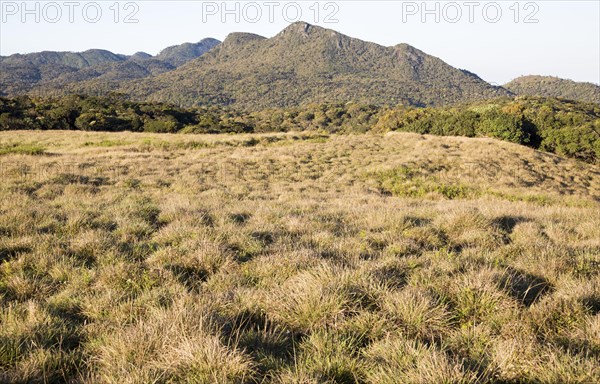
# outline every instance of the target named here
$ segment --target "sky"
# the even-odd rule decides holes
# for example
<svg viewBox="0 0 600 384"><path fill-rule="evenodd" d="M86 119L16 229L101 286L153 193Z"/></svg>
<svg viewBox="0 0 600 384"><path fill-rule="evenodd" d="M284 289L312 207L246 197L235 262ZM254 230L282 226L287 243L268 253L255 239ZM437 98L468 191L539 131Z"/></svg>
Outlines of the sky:
<svg viewBox="0 0 600 384"><path fill-rule="evenodd" d="M347 35L387 46L407 43L456 67L469 70L491 83L503 84L518 76L534 74L547 75L600 84L600 0L495 1L313 1L162 1L158 0L136 1L20 1L0 0L0 56L49 50L58 51L82 51L93 48L107 49L116 53L131 54L140 51L156 54L165 47L186 42L196 42L207 36L222 40L231 32L250 32L271 38L293 21L302 21L336 30Z"/></svg>

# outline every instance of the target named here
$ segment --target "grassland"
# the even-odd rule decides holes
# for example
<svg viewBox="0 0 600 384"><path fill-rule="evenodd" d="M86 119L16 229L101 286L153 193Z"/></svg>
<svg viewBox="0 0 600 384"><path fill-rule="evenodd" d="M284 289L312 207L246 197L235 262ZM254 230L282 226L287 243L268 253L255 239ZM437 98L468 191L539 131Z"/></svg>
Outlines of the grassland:
<svg viewBox="0 0 600 384"><path fill-rule="evenodd" d="M0 133L0 382L199 383L355 383L600 382L600 168L496 140L425 136L407 133L339 136L313 133L245 135L160 135L156 134L17 131Z"/></svg>

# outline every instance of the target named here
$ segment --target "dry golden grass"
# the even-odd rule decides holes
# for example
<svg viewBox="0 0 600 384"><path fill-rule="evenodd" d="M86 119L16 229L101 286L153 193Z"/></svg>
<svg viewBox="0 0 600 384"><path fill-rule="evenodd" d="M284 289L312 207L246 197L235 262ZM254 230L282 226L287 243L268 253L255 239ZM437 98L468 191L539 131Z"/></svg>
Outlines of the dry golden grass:
<svg viewBox="0 0 600 384"><path fill-rule="evenodd" d="M0 132L2 146L21 149L0 154L0 382L244 383L249 382L299 383L600 382L600 170L596 167L499 141L407 134L331 136L310 133L196 136L110 133Z"/></svg>

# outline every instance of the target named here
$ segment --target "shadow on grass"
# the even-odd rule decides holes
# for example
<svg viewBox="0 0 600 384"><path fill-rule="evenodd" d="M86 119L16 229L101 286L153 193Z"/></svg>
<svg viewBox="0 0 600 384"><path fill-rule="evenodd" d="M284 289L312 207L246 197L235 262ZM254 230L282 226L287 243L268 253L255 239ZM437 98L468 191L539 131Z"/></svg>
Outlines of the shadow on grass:
<svg viewBox="0 0 600 384"><path fill-rule="evenodd" d="M223 328L223 335L226 340L236 340L239 347L251 355L256 362L258 370L263 374L281 367L293 365L294 359L294 350L301 342L305 335L300 333L295 333L284 326L268 318L265 313L258 309L249 310L245 309L239 313L225 320L227 325Z"/></svg>
<svg viewBox="0 0 600 384"><path fill-rule="evenodd" d="M20 254L25 253L31 252L33 250L29 247L23 246L9 246L7 247L0 247L0 263L1 263L5 261L9 261L18 257Z"/></svg>
<svg viewBox="0 0 600 384"><path fill-rule="evenodd" d="M246 223L251 217L251 215L247 213L234 213L236 214L231 214L229 217L231 221L238 225L242 225Z"/></svg>
<svg viewBox="0 0 600 384"><path fill-rule="evenodd" d="M585 297L581 299L583 306L594 316L600 314L600 295L591 295Z"/></svg>
<svg viewBox="0 0 600 384"><path fill-rule="evenodd" d="M175 264L166 266L166 269L170 271L178 281L188 289L188 291L195 293L200 293L202 283L206 281L209 276L209 272L202 268L180 265Z"/></svg>
<svg viewBox="0 0 600 384"><path fill-rule="evenodd" d="M508 268L505 272L499 279L498 283L500 288L506 291L511 297L528 307L539 301L544 295L552 293L554 289L553 285L546 279L540 276L532 274L512 268Z"/></svg>
<svg viewBox="0 0 600 384"><path fill-rule="evenodd" d="M399 289L403 288L407 284L410 272L410 268L393 265L389 266L385 266L378 269L373 272L374 278L378 281L382 283L386 286L393 289Z"/></svg>
<svg viewBox="0 0 600 384"><path fill-rule="evenodd" d="M515 228L518 224L531 221L530 219L524 217L518 216L502 216L497 218L493 222L494 224L508 235L512 234Z"/></svg>
<svg viewBox="0 0 600 384"><path fill-rule="evenodd" d="M109 184L109 179L105 177L90 177L88 176L69 173L62 173L55 177L52 181L56 184L61 185L78 184L89 185L97 187Z"/></svg>

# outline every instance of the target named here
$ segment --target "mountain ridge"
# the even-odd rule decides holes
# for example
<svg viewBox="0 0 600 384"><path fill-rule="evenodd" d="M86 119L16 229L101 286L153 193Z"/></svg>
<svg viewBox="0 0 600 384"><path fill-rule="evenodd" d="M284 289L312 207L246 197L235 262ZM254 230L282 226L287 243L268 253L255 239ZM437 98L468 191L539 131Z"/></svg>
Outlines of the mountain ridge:
<svg viewBox="0 0 600 384"><path fill-rule="evenodd" d="M144 52L138 52L132 55L117 54L103 49L90 49L82 52L60 51L46 51L6 56L0 56L0 95L15 95L35 91L51 94L59 92L63 87L95 79L105 80L109 79L117 82L140 78L172 70L188 61L200 56L221 42L211 38L206 38L197 43L186 43L166 48L157 55L153 56Z"/></svg>
<svg viewBox="0 0 600 384"><path fill-rule="evenodd" d="M519 77L504 85L504 87L519 95L536 96L553 97L597 103L600 104L600 86L596 84L588 82L577 82L572 80L559 78L552 76L528 75Z"/></svg>
<svg viewBox="0 0 600 384"><path fill-rule="evenodd" d="M509 91L490 85L478 77L469 75L407 44L398 44L390 48L347 36L339 32L302 22L297 22L290 25L271 38L245 33L232 33L218 46L201 57L191 61L173 71L136 82L125 82L118 90L136 99L169 102L184 106L212 104L231 105L246 109L259 109L290 106L324 101L333 102L355 101L370 104L403 104L419 106L431 106L513 95Z"/></svg>
<svg viewBox="0 0 600 384"><path fill-rule="evenodd" d="M186 107L201 105L223 105L256 110L325 102L355 102L364 104L389 105L401 104L421 107L450 105L517 95L557 97L600 103L600 87L593 84L577 83L562 79L536 76L518 78L503 86L492 85L471 71L453 67L442 60L406 43L387 46L354 38L333 30L299 21L291 24L270 38L247 32L232 32L221 42L212 38L205 38L196 43L185 43L168 47L154 56L141 51L129 56L95 48L82 52L55 52L49 51L0 57L0 95L12 96L29 92L41 95L58 95L73 94L103 95L113 92L125 94L134 100L166 102Z"/></svg>
<svg viewBox="0 0 600 384"><path fill-rule="evenodd" d="M162 50L153 58L155 58L177 67L184 64L189 61L199 57L217 45L221 43L219 40L212 38L205 38L196 43L185 43L168 47Z"/></svg>

